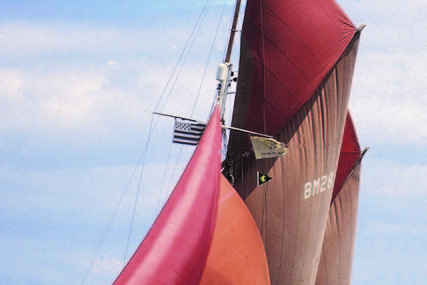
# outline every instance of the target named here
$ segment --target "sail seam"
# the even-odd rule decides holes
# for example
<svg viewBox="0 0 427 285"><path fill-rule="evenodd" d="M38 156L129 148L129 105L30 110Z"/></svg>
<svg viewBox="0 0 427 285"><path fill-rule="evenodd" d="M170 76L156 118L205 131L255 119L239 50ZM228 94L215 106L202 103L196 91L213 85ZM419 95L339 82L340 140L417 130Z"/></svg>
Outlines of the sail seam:
<svg viewBox="0 0 427 285"><path fill-rule="evenodd" d="M329 78L332 74L332 73L337 67L337 66L340 62L353 46L357 38L360 34L360 32L356 32L344 50L330 70L324 78L319 84L310 97L304 104L305 105L310 102L318 91L322 88L323 88L322 84L324 84ZM283 129L285 125L289 123L291 120L297 116L297 112L290 120L284 122L284 123L279 130Z"/></svg>
<svg viewBox="0 0 427 285"><path fill-rule="evenodd" d="M286 26L287 26L292 33L307 49L312 55L314 59L318 62L320 66L324 69L324 67L314 54L307 46L303 40L299 37L289 25L285 22L271 9L267 6L266 5L267 10L268 8L272 14L276 16L278 20L284 24ZM292 1L298 8L305 17L312 25L318 32L321 37L324 38L320 32L316 27L305 14L296 4L294 1ZM327 43L328 45L329 47L329 43ZM330 49L333 51L331 47ZM325 41L326 43L326 40Z"/></svg>
<svg viewBox="0 0 427 285"><path fill-rule="evenodd" d="M299 74L314 88L315 88L312 84L311 82L297 66L278 46L271 40L267 37L265 37L266 40L280 52L283 56L287 58L289 62L293 65L296 70L298 70ZM290 90L284 85L282 81L276 78L282 85L288 91L289 91L292 97L301 104L296 96L294 96ZM254 56L254 60L261 64L261 62L255 57ZM256 30L261 33L261 31L255 26L254 25L255 30ZM268 70L271 75L272 73L272 71L267 68L264 69ZM325 68L319 63L319 66L323 69Z"/></svg>

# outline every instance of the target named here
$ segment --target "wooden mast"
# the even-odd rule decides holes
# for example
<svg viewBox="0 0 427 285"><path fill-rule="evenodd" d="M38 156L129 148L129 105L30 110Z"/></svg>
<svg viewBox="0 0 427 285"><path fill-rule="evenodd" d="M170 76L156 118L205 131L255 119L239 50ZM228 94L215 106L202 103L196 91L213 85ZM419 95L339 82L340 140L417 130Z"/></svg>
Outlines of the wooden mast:
<svg viewBox="0 0 427 285"><path fill-rule="evenodd" d="M231 75L232 65L230 62L233 44L234 44L234 40L238 19L241 4L241 0L237 0L236 3L234 16L231 31L224 63L219 64L216 78L219 82L219 89L217 98L217 102L220 107L220 117L222 121L224 115L225 109L225 104L228 92L228 88L231 82Z"/></svg>
<svg viewBox="0 0 427 285"><path fill-rule="evenodd" d="M239 13L240 12L241 0L237 0L235 10L232 26L231 30L230 37L228 44L227 52L226 54L225 61L223 62L227 63L230 62L233 44L234 44L234 39L237 25Z"/></svg>

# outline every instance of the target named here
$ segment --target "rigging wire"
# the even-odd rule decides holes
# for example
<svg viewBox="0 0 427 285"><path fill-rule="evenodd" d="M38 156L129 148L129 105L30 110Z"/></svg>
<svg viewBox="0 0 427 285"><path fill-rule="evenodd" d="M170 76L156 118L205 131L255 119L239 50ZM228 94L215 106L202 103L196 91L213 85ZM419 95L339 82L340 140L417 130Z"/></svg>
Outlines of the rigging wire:
<svg viewBox="0 0 427 285"><path fill-rule="evenodd" d="M161 206L161 202L165 200L166 198L165 199L166 194L164 190L164 187L166 179L166 175L163 175L162 183L160 187L160 193L156 209L156 212L158 212ZM171 160L172 147L169 147L169 153L168 151L167 161L163 170L162 173L167 173L167 169L169 168L169 164ZM172 181L173 178L171 177L170 176L169 181ZM170 187L169 187L165 189L170 189Z"/></svg>
<svg viewBox="0 0 427 285"><path fill-rule="evenodd" d="M216 41L217 37L220 27L224 13L226 7L227 1L228 0L225 0L224 3L222 10L217 26L212 44L209 53L205 67L201 82L199 86L199 87L196 98L191 115L192 116L193 116L201 91L202 86L204 82L211 57Z"/></svg>
<svg viewBox="0 0 427 285"><path fill-rule="evenodd" d="M94 255L84 276L81 283L83 285L85 282L93 265L101 247L102 246L109 231L112 223L117 214L119 208L122 203L125 196L129 188L129 186L142 160L140 179L137 196L138 197L139 193L144 170L145 162L148 146L150 142L153 131L157 125L158 120L154 121L154 115L152 115L149 131L144 149L137 162L132 174L126 187L119 201L103 235L96 250ZM184 57L183 65L188 55L189 50L187 50L188 45L194 43L194 37L196 29L200 30L200 21L205 18L208 5L212 0L207 0L185 45L173 70L170 75L165 87L162 92L160 97L154 109L157 110L160 105L176 71L181 62ZM131 227L126 247L125 262L128 249L130 237L132 229L132 225ZM138 198L137 199L134 208L134 212L132 218L132 224L134 219L137 202ZM161 109L162 111L169 97L170 92L163 106ZM180 72L175 76L178 77ZM175 84L174 83L171 90L172 90ZM184 56L187 51L187 56Z"/></svg>
<svg viewBox="0 0 427 285"><path fill-rule="evenodd" d="M180 57L178 61L158 102L154 110L157 110L161 102L169 84L171 81L175 72L178 67L183 56L186 53L182 61L181 66L170 89L163 105L160 109L160 113L163 110L173 90L181 72L190 52L192 47L203 23L210 6L209 5L212 0L207 0L199 17L196 23ZM149 138L146 145L144 153L144 158L142 162L142 167L135 201L134 206L128 238L127 245L126 243L125 261L126 263L128 248L129 250L130 238L131 238L134 219L136 212L137 205L142 182L145 163L145 159L147 151L149 141L152 133L156 127L159 119L157 118L153 124L154 119L154 115L152 115L151 125L149 134Z"/></svg>
<svg viewBox="0 0 427 285"><path fill-rule="evenodd" d="M199 21L200 19L202 20L197 22L201 24L199 24L196 32L194 37L189 39L191 42L190 46L184 59L180 69L178 73L175 78L175 80L166 98L165 103L166 105L168 98L169 98L182 70L186 60L188 56L198 34L206 16L209 9L204 9L210 4L210 0L209 0L205 5L203 12L202 10L203 17L199 17ZM219 22L218 23L214 38L204 72L197 96L196 101L193 106L193 110L192 111L191 116L193 116L204 80L213 50L222 20L227 2L226 0L223 7ZM178 165L182 151L182 146L181 146L176 164L173 171L172 176L173 177ZM133 225L134 215L135 215L140 186L139 185L137 196L135 203L134 212L132 218L132 223ZM132 230L132 224L131 226L128 241L127 248L126 252L130 241L130 237ZM161 100L160 99L156 109L158 107ZM157 119L155 124L156 126L158 121ZM142 172L140 178L142 181ZM171 185L167 188L170 189ZM163 176L165 180L166 176ZM141 180L139 184L141 186ZM162 109L165 107L163 105ZM172 183L172 179L170 183Z"/></svg>
<svg viewBox="0 0 427 285"><path fill-rule="evenodd" d="M183 56L187 50L188 45L189 45L194 34L195 34L196 28L198 28L200 21L204 19L206 13L205 12L211 0L207 0L204 7L203 8L189 37L183 49L177 62L175 66L161 95L154 109L156 111L160 104L173 77L173 76L179 65ZM166 100L166 102L168 98L167 96Z"/></svg>
<svg viewBox="0 0 427 285"><path fill-rule="evenodd" d="M85 284L84 283L94 262L103 243L114 219L117 214L119 208L129 188L131 182L139 164L141 161L142 157L141 155L136 165L125 189L119 201L111 218L103 235L95 253L88 268L82 281L81 284Z"/></svg>
<svg viewBox="0 0 427 285"><path fill-rule="evenodd" d="M150 131L148 135L147 141L142 155L142 161L140 177L136 198L136 200L134 206L132 218L128 239L126 246L125 254L124 259L124 263L123 267L125 266L126 262L126 258L130 240L130 238L132 231L133 223L135 215L137 203L141 186L142 178L145 165L145 161L149 143L151 138L152 132L151 132L153 124L153 120L154 118L152 114L152 118L150 124Z"/></svg>
<svg viewBox="0 0 427 285"><path fill-rule="evenodd" d="M203 24L209 10L210 6L207 5L213 0L208 0L205 5L205 8L203 12L203 17L199 17L199 21L196 23L197 29L194 35L191 40L191 43L186 54L173 84L166 98L165 105L169 98L178 80L180 74L183 68L193 46ZM174 169L172 172L170 182L166 190L164 188L166 177L164 174L161 189L161 194L159 195L159 199L157 211L159 210L162 199L165 195L167 190L171 189L172 181L173 183L173 178L181 157L182 151L182 146L181 144L179 151L178 157L176 161ZM197 99L193 106L193 110L190 116L191 117L193 116L196 103L197 103ZM171 146L169 150L171 153ZM167 163L169 165L169 158ZM199 93L196 97L198 98ZM166 171L168 167L164 170Z"/></svg>
<svg viewBox="0 0 427 285"><path fill-rule="evenodd" d="M197 94L195 103L193 104L193 108L190 117L193 117L201 91L204 81L206 77L207 70L209 66L210 61L217 38L217 37L223 17L227 2L227 0L225 0L219 20L217 26L214 37L204 70ZM177 169L182 154L183 146L181 145L176 162L174 168L172 172L172 177L174 176ZM171 179L169 185L167 189L170 189L171 187L172 180ZM209 112L212 113L212 110ZM215 102L216 100L212 101Z"/></svg>

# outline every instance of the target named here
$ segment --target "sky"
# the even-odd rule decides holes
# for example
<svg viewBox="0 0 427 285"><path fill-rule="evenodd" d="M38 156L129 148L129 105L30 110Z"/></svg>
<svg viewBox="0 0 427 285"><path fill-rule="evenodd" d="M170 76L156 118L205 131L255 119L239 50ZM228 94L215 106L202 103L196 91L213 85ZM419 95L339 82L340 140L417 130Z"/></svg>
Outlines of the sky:
<svg viewBox="0 0 427 285"><path fill-rule="evenodd" d="M196 37L190 36L206 1L156 0L55 1L3 0L0 6L0 284L111 284L147 230L190 155L193 148L171 145L173 120L152 115L153 110L206 120L216 89L215 73L217 64L223 60L234 1L215 0L209 8ZM427 2L423 0L404 1L390 0L337 0L356 25L367 24L362 34L353 83L350 107L362 148L369 145L370 149L363 160L357 232L352 284L427 284L427 145L427 50ZM237 66L237 56L235 51L233 60Z"/></svg>

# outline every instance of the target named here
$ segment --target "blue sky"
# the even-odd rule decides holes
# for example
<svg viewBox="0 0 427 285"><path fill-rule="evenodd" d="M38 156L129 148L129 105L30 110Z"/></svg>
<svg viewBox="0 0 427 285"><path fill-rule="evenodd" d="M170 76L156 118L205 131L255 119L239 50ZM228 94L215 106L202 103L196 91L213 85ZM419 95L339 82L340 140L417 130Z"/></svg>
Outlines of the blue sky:
<svg viewBox="0 0 427 285"><path fill-rule="evenodd" d="M134 200L138 187L141 164L133 173L146 144L152 112L165 87L203 6L204 1L1 1L0 9L0 180L0 284L81 284L108 225L122 196L126 192L109 230L83 284L108 284L112 282L123 264ZM427 116L424 109L427 105L426 2L421 0L411 2L376 0L338 0L340 4L356 25L367 24L362 37L353 85L350 105L362 147L369 145L370 149L363 162L357 238L352 284L427 284L427 242L426 206L427 164ZM212 46L212 39L224 1L216 0L210 9L173 90L170 83L165 94L171 96L166 104L162 101L157 110L189 116L199 88L200 95L194 117L205 121L216 87L215 76L216 64L222 60L233 7L230 0L225 9L217 40ZM176 163L180 147L171 144L172 123L169 119L159 118L149 144L129 250L133 251L167 195L170 180L175 180L192 148L183 148L182 162ZM214 46L205 80L201 83L209 51Z"/></svg>

